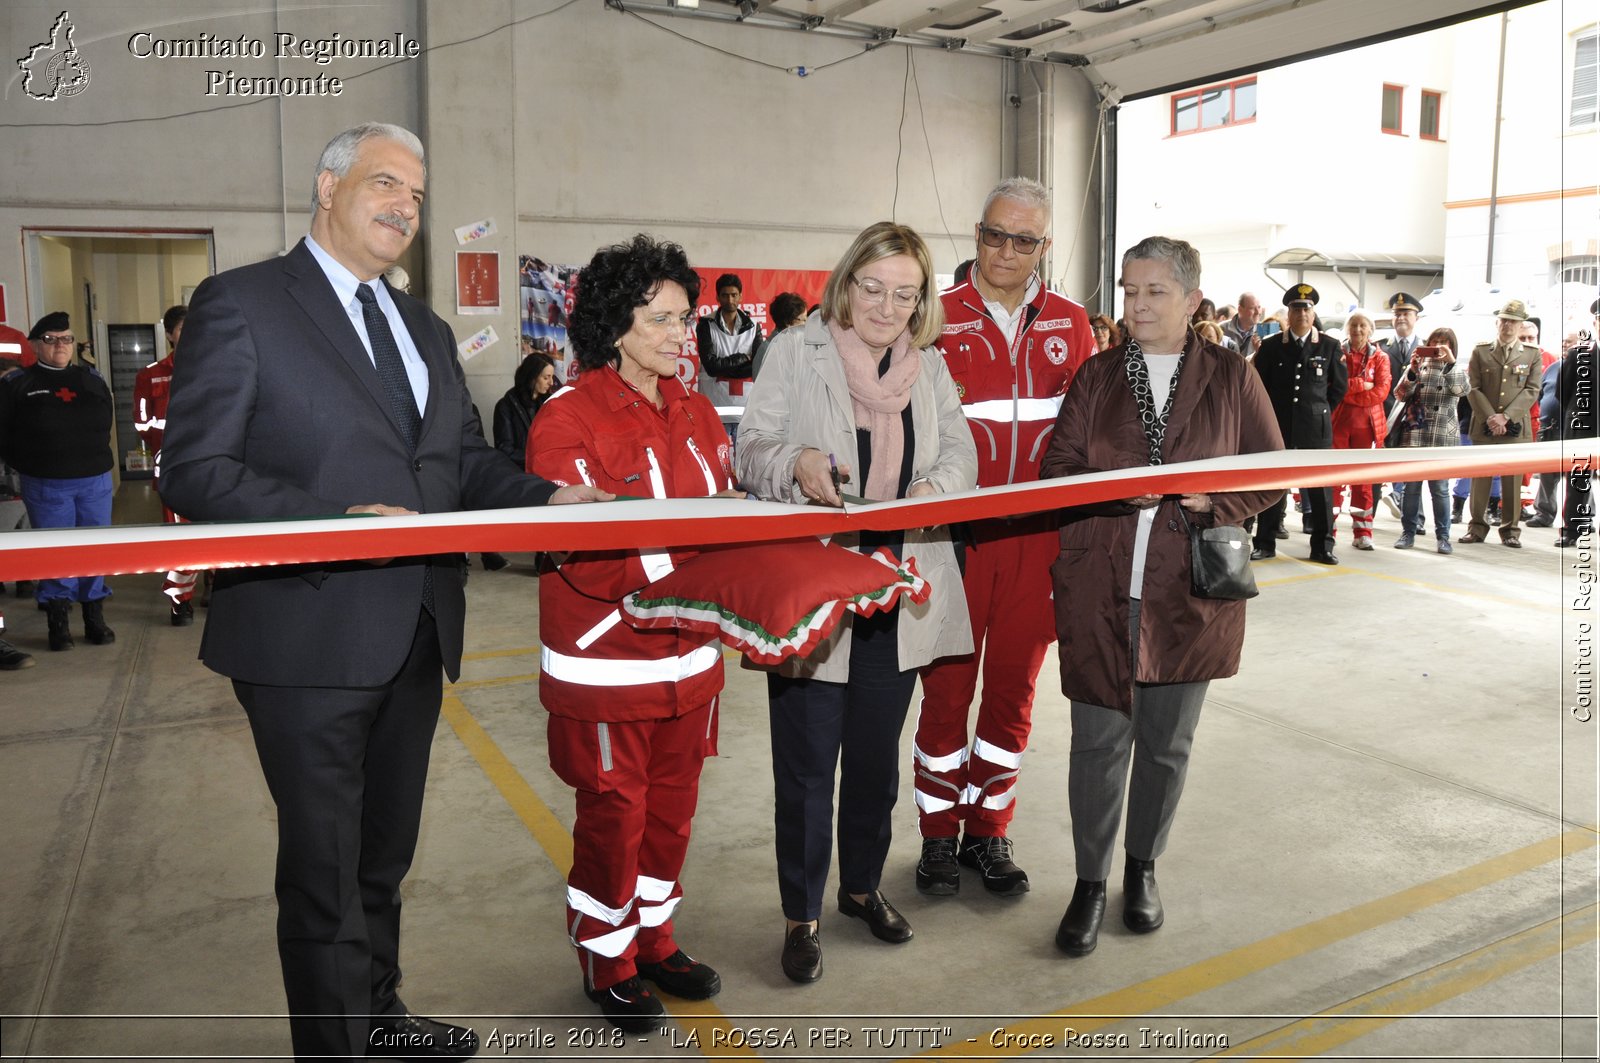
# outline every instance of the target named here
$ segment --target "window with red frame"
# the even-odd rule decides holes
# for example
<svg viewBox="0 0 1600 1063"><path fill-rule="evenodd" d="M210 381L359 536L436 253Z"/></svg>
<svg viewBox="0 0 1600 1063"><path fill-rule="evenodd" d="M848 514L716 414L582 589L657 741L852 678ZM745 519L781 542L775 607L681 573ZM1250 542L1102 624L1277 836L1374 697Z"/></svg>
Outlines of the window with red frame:
<svg viewBox="0 0 1600 1063"><path fill-rule="evenodd" d="M1386 83L1383 87L1382 116L1382 132L1403 135L1402 120L1403 87Z"/></svg>
<svg viewBox="0 0 1600 1063"><path fill-rule="evenodd" d="M1421 94L1421 104L1419 124L1419 134L1422 139L1441 140L1442 93L1424 89Z"/></svg>
<svg viewBox="0 0 1600 1063"><path fill-rule="evenodd" d="M1254 121L1256 117L1256 78L1249 78L1238 81L1210 86L1190 92L1175 94L1172 99L1171 135L1178 135L1225 127Z"/></svg>

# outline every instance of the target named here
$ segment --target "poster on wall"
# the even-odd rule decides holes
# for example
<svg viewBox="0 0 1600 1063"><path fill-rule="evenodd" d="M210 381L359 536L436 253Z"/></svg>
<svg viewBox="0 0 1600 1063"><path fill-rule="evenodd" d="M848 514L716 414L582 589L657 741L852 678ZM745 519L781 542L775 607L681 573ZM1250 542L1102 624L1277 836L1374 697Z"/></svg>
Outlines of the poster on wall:
<svg viewBox="0 0 1600 1063"><path fill-rule="evenodd" d="M557 361L558 377L564 382L572 380L576 375L567 340L567 324L575 297L580 267L576 265L552 265L543 259L522 254L519 258L519 306L521 350L519 360L533 353L545 354Z"/></svg>
<svg viewBox="0 0 1600 1063"><path fill-rule="evenodd" d="M500 313L499 252L480 252L456 251L456 264L457 314L462 315L491 315Z"/></svg>

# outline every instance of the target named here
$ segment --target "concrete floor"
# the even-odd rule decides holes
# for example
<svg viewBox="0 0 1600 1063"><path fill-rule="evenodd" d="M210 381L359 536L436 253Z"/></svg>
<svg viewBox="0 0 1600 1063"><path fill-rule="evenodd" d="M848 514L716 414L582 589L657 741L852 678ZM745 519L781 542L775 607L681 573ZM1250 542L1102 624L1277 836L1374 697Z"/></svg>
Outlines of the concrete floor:
<svg viewBox="0 0 1600 1063"><path fill-rule="evenodd" d="M1375 553L1351 551L1344 525L1337 570L1306 564L1300 534L1258 572L1242 675L1212 686L1171 848L1159 865L1168 921L1158 934L1136 938L1119 925L1117 886L1098 952L1074 961L1054 950L1053 935L1074 883L1065 799L1067 720L1054 659L1046 667L1012 835L1034 891L1016 900L989 898L969 875L958 898L922 898L911 883L918 850L910 787L905 778L884 888L918 931L913 943L889 948L832 910L821 920L827 976L808 988L787 983L776 965L782 932L773 867L764 681L729 661L719 758L708 761L677 923L681 942L722 972L726 989L711 1004L668 1003L674 1018L652 1037L622 1039L592 1013L561 926L572 797L547 766L536 688L537 583L527 558L496 574L473 568L464 681L446 691L419 854L406 886L405 997L418 1012L472 1022L487 1058L919 1058L1194 1059L1219 1054L1280 1058L1596 1059L1597 728L1571 712L1593 675L1591 614L1573 607L1594 574L1593 558L1552 548L1553 531L1527 530L1521 553L1491 543L1440 555L1390 550L1396 523L1381 514ZM273 931L274 813L229 684L195 661L201 627L170 628L154 576L114 580L115 645L48 653L42 612L7 599L13 641L37 655L38 667L0 676L0 1044L6 1058L269 1058L289 1051ZM124 520L150 513L147 489L129 484L120 497Z"/></svg>

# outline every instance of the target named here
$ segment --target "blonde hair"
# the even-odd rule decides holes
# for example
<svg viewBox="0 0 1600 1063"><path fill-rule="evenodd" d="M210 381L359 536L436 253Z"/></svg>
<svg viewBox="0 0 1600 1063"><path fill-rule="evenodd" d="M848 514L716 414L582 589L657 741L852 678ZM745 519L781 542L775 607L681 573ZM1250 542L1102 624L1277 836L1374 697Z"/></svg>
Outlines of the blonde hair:
<svg viewBox="0 0 1600 1063"><path fill-rule="evenodd" d="M1213 321L1205 320L1195 324L1194 328L1197 333L1208 342L1219 346L1223 345L1223 335L1220 329Z"/></svg>
<svg viewBox="0 0 1600 1063"><path fill-rule="evenodd" d="M858 235L829 276L821 301L822 321L837 323L842 328L853 328L848 288L855 274L872 263L898 255L907 255L915 259L923 273L922 296L907 325L911 344L915 349L932 346L942 333L944 317L931 262L931 255L923 239L911 228L887 220L870 225Z"/></svg>

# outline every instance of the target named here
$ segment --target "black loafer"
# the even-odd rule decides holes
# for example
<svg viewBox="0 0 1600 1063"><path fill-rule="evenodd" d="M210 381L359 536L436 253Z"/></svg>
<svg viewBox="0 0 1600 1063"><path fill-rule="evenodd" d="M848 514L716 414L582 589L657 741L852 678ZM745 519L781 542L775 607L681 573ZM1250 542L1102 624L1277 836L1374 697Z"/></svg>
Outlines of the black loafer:
<svg viewBox="0 0 1600 1063"><path fill-rule="evenodd" d="M866 921L873 935L881 940L891 943L903 943L913 938L913 931L907 922L879 891L874 890L866 894L864 902L856 902L844 888L840 887L838 894L838 910L848 916Z"/></svg>
<svg viewBox="0 0 1600 1063"><path fill-rule="evenodd" d="M822 975L822 953L817 929L809 924L802 924L787 932L781 956L781 966L784 974L790 979L798 983L808 983L817 981Z"/></svg>
<svg viewBox="0 0 1600 1063"><path fill-rule="evenodd" d="M1106 900L1106 885L1104 881L1087 881L1079 879L1068 907L1058 929L1055 941L1061 950L1071 956L1080 957L1093 952L1097 945L1098 934L1104 915Z"/></svg>
<svg viewBox="0 0 1600 1063"><path fill-rule="evenodd" d="M658 989L681 999L694 1000L708 999L716 995L722 987L720 977L715 970L679 949L658 963L636 962L636 968L639 976L654 983Z"/></svg>
<svg viewBox="0 0 1600 1063"><path fill-rule="evenodd" d="M480 1040L471 1029L452 1025L409 1013L399 1015L374 1017L371 1021L368 1039L368 1056L380 1058L427 1061L445 1059L467 1059L477 1054Z"/></svg>
<svg viewBox="0 0 1600 1063"><path fill-rule="evenodd" d="M650 992L636 975L604 989L585 989L586 995L600 1007L600 1011L611 1024L624 1032L637 1033L650 1033L658 1028L665 1009L659 998Z"/></svg>
<svg viewBox="0 0 1600 1063"><path fill-rule="evenodd" d="M1270 550L1257 548L1252 551L1251 556L1251 561L1261 561L1275 558L1276 554L1275 550Z"/></svg>
<svg viewBox="0 0 1600 1063"><path fill-rule="evenodd" d="M1331 566L1335 566L1339 564L1337 557L1332 552L1312 552L1309 557L1310 562Z"/></svg>
<svg viewBox="0 0 1600 1063"><path fill-rule="evenodd" d="M1124 898L1123 921L1129 930L1141 934L1153 932L1163 926L1164 914L1154 872L1155 862L1136 859L1129 855L1126 860L1124 878Z"/></svg>

